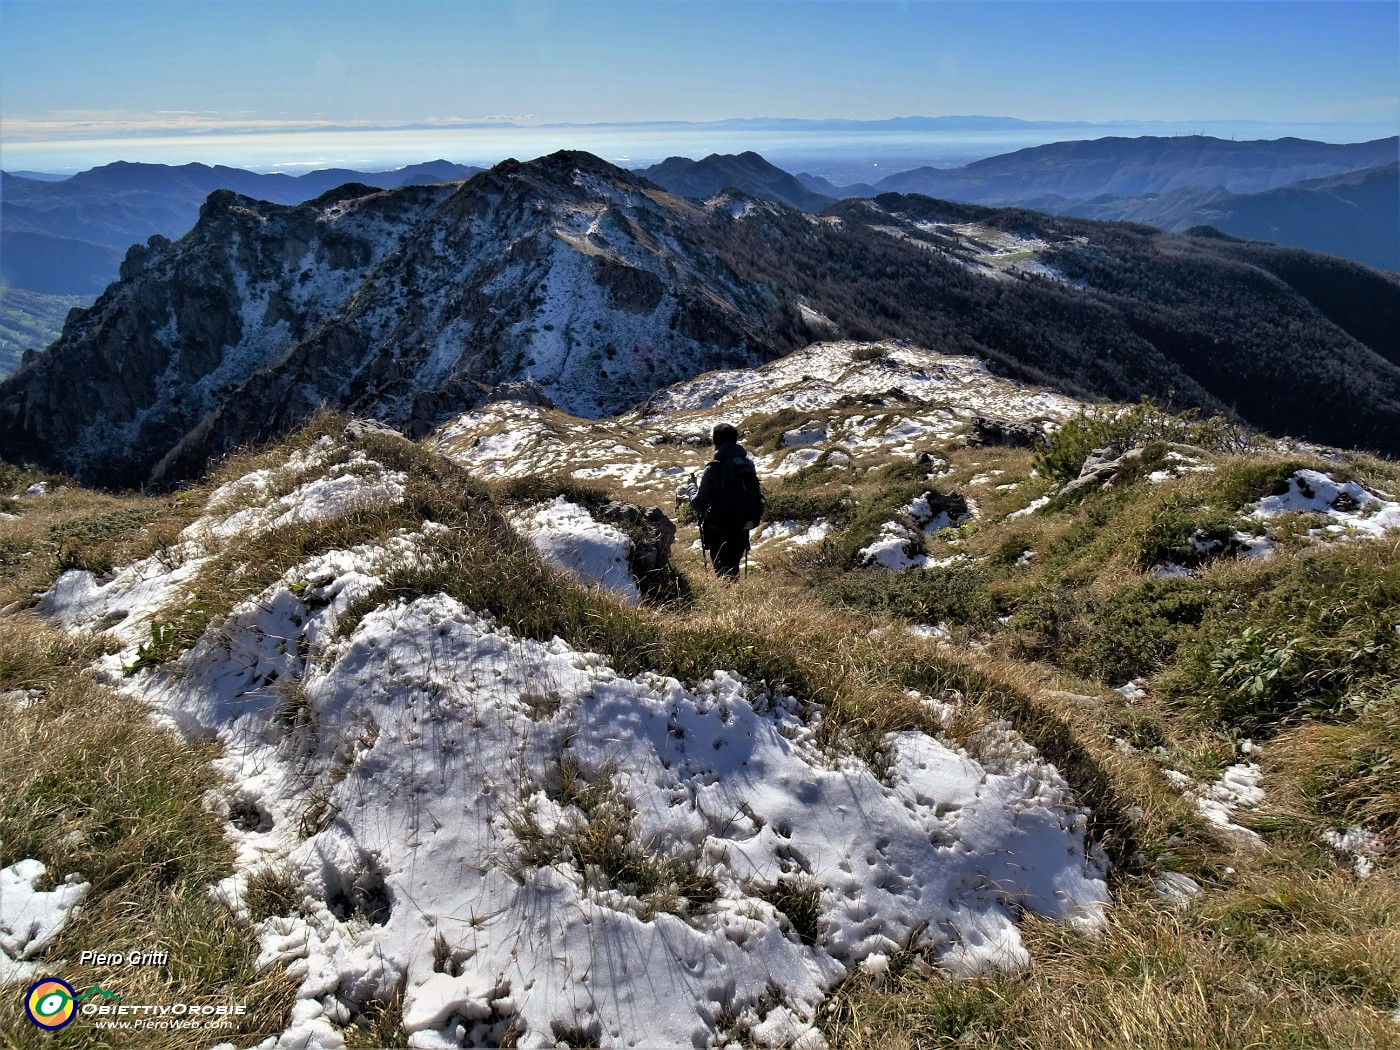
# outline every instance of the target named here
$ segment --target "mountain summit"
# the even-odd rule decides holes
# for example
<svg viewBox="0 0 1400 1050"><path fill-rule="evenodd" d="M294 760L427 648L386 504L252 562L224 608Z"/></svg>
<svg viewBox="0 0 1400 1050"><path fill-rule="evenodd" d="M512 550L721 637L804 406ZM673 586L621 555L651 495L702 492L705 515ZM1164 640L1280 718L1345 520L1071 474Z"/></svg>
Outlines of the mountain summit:
<svg viewBox="0 0 1400 1050"><path fill-rule="evenodd" d="M483 400L496 384L524 379L571 412L597 415L639 401L658 387L710 368L755 364L779 351L771 336L774 301L695 246L689 229L708 214L586 154L563 153L526 164L508 161L462 185L407 187L384 193L352 184L300 206L278 206L220 190L209 197L192 232L175 244L159 238L128 253L121 278L47 350L6 384L3 428L9 455L52 461L81 476L113 484L130 484L199 465L203 456L296 424L323 402L345 405L412 430Z"/></svg>

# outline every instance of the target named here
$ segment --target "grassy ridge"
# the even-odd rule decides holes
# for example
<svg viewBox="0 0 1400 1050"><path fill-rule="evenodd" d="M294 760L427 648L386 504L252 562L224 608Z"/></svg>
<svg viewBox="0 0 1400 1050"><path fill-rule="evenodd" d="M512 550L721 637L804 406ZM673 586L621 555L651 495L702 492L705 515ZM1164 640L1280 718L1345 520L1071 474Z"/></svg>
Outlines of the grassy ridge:
<svg viewBox="0 0 1400 1050"><path fill-rule="evenodd" d="M974 745L978 726L1005 717L1058 766L1094 815L1092 829L1114 861L1115 921L1099 940L1030 921L1025 934L1036 964L1026 972L948 983L915 951L894 960L889 977L853 976L823 1019L833 1046L1388 1046L1400 1033L1389 1013L1400 1006L1400 893L1389 868L1360 881L1319 841L1322 830L1364 823L1394 849L1400 820L1400 560L1394 539L1320 545L1307 539L1308 520L1281 521L1275 557L1244 562L1225 545L1183 577L1156 579L1153 567L1197 548L1190 538L1244 528L1243 510L1303 465L1395 492L1400 468L1360 456L1342 463L1221 448L1198 456L1210 469L1155 486L1139 470L1109 487L1013 520L1003 516L1054 490L1085 437L1069 427L1064 446L1041 451L947 447L944 475L875 455L851 469L818 467L770 484L770 517L831 521L838 531L811 554L770 555L739 585L719 585L678 541L677 586L668 601L627 608L546 568L507 523L507 508L562 492L589 504L613 493L547 478L488 487L419 445L371 431L344 446L407 476L404 501L229 541L207 562L190 590L155 619L173 629L152 662L172 658L232 608L311 556L439 521L419 563L394 570L339 622L342 634L380 604L444 591L523 635L601 652L623 673L652 670L697 682L721 667L824 706L823 742L880 764L885 734L915 728ZM199 798L213 789L208 749L181 744L83 672L103 640L68 638L17 610L65 568L105 569L169 550L215 486L344 427L327 415L277 449L236 459L199 487L167 498L97 494L52 479L48 497L18 496L36 477L7 469L0 540L0 594L13 608L0 619L0 690L38 690L8 717L17 731L0 743L0 866L36 856L56 875L79 869L95 888L50 955L70 958L91 943L135 946L136 918L182 964L149 976L151 996L233 988L257 1010L245 1033L281 1031L293 992L277 972L255 973L253 935L205 897L202 889L228 872L227 846ZM1261 742L1267 802L1244 819L1264 837L1264 849L1245 852L1217 833L1160 775L1168 767L1208 780L1237 758L1243 737ZM966 525L919 541L933 558L964 557L944 570L889 572L861 568L858 553L912 499L928 489L975 494L982 513ZM1177 871L1206 887L1184 910L1154 893L1153 881ZM361 1016L361 1034L390 1043L398 1020L393 1003ZM910 622L945 622L957 644L940 646L902 630ZM954 722L942 725L908 690L959 702ZM0 1014L5 1037L38 1046L22 1019ZM1143 681L1147 697L1134 700L1113 691L1130 678ZM639 877L619 861L617 878Z"/></svg>

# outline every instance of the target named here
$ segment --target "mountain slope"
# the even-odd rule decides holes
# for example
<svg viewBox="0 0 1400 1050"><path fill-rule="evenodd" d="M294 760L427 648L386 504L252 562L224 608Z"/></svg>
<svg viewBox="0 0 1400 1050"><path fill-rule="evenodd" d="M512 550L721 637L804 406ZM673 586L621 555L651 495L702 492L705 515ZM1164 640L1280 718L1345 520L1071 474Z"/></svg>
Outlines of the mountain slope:
<svg viewBox="0 0 1400 1050"><path fill-rule="evenodd" d="M122 280L111 286L90 309L67 321L62 338L6 382L18 396L7 400L3 444L12 459L44 459L46 448L64 449L62 460L75 475L106 478L115 484L138 484L162 453L251 373L280 359L290 343L314 330L397 244L397 225L426 217L452 190L448 186L326 199L299 209L261 205L225 191L210 196L195 228L175 246L161 238L131 249L122 265Z"/></svg>
<svg viewBox="0 0 1400 1050"><path fill-rule="evenodd" d="M212 196L197 227L184 239L131 253L120 282L0 389L0 441L10 459L30 459L110 485L185 477L227 449L293 428L324 402L419 432L517 382L577 415L619 412L667 384L708 370L749 366L819 338L902 339L934 350L978 357L1002 373L1083 396L1133 399L1146 393L1211 410L1231 409L1261 429L1393 452L1400 448L1400 344L1386 320L1400 312L1400 278L1326 257L1227 240L890 195L835 205L819 217L729 192L699 205L586 154L563 153L526 164L506 162L464 184L379 192L351 186L307 206L281 208L225 193Z"/></svg>
<svg viewBox="0 0 1400 1050"><path fill-rule="evenodd" d="M817 212L834 202L835 196L812 191L796 177L770 163L757 153L750 151L736 155L711 154L698 162L675 156L648 168L637 169L637 173L677 195L704 200L725 189L736 188L751 196L782 203L803 211Z"/></svg>
<svg viewBox="0 0 1400 1050"><path fill-rule="evenodd" d="M78 297L47 295L9 288L0 295L0 378L17 369L25 352L37 350L51 341L46 334L59 331L70 310L85 306L84 301Z"/></svg>
<svg viewBox="0 0 1400 1050"><path fill-rule="evenodd" d="M710 368L751 364L777 351L777 302L692 246L687 227L706 220L708 212L664 194L585 154L561 154L525 166L510 161L461 186L410 187L382 193L349 186L301 207L278 207L223 192L211 196L195 229L182 241L133 252L124 266L124 277L44 355L6 383L3 430L9 456L47 460L58 448L65 469L112 484L136 484L165 458L160 476L197 469L208 456L298 423L323 402L346 405L413 429L481 400L494 384L526 379L572 410L596 414L638 401L659 386Z"/></svg>
<svg viewBox="0 0 1400 1050"><path fill-rule="evenodd" d="M481 169L438 160L382 173L330 168L298 176L257 173L232 167L189 164L180 166L119 162L94 168L60 181L40 181L4 174L0 216L4 286L53 294L94 294L116 277L121 254L133 243L143 243L153 235L178 238L191 228L207 195L221 189L273 203L292 204L308 201L334 188L351 182L383 188L466 179Z"/></svg>
<svg viewBox="0 0 1400 1050"><path fill-rule="evenodd" d="M1106 194L1124 197L1163 193L1190 187L1219 187L1238 194L1261 192L1305 180L1340 174L1393 162L1398 152L1395 137L1354 144L1331 144L1290 138L1268 141L1236 142L1200 136L1113 138L1048 144L990 158L955 169L920 168L890 176L874 186L880 192L915 193L976 203L1009 204L1053 194L1069 198L1090 198Z"/></svg>
<svg viewBox="0 0 1400 1050"><path fill-rule="evenodd" d="M852 339L899 338L948 352L976 355L1011 375L1088 397L1098 395L1130 400L1142 393L1214 410L1232 409L1261 429L1392 452L1400 449L1400 337L1369 327L1361 340L1336 321L1363 315L1393 317L1400 302L1400 278L1339 260L1293 250L1169 234L1146 227L1096 223L890 194L868 201L843 201L816 220L777 210L737 221L709 246L749 279L772 282L796 295ZM1273 270L1295 266L1311 276L1304 280L1285 279Z"/></svg>
<svg viewBox="0 0 1400 1050"><path fill-rule="evenodd" d="M1233 235L1343 256L1377 267L1400 272L1400 164L1393 164L1296 184L1257 194L1228 198L1199 209L1202 222Z"/></svg>
<svg viewBox="0 0 1400 1050"><path fill-rule="evenodd" d="M746 373L716 372L660 393L643 413L600 421L503 401L449 422L434 438L445 456L376 427L323 412L279 447L244 453L177 497L104 494L11 470L0 478L7 541L0 553L1 832L5 840L0 981L30 981L89 944L190 946L183 968L135 967L120 987L128 1002L209 986L250 1007L217 1036L244 1045L776 1045L870 1049L958 1042L970 1030L994 1047L1268 1045L1283 1030L1304 1047L1389 1046L1400 985L1396 858L1400 583L1398 465L1344 453L1323 457L1140 406L1086 407L988 375L978 364L899 345L823 344ZM598 570L633 542L604 518L706 461L705 428L716 413L743 423L770 500L746 579L716 582L682 521L665 590L633 605ZM991 409L1025 426L1064 421L1043 452L981 444L970 415ZM1060 489L1094 447L1131 450L1070 495ZM145 903L150 922L112 942L110 912ZM551 550L612 552L561 568ZM75 985L108 979L94 964L68 970ZM43 913L42 932L11 916Z"/></svg>

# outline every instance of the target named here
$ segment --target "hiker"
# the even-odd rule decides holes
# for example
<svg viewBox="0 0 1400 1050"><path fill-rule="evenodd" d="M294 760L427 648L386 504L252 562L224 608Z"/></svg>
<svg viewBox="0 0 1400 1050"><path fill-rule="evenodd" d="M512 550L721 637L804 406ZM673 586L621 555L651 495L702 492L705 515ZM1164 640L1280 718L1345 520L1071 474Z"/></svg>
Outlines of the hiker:
<svg viewBox="0 0 1400 1050"><path fill-rule="evenodd" d="M713 427L714 458L705 468L697 490L689 502L700 524L702 548L710 553L716 573L731 580L737 578L749 547L749 532L758 525L764 510L764 502L753 461L738 443L738 431L733 425L722 423Z"/></svg>

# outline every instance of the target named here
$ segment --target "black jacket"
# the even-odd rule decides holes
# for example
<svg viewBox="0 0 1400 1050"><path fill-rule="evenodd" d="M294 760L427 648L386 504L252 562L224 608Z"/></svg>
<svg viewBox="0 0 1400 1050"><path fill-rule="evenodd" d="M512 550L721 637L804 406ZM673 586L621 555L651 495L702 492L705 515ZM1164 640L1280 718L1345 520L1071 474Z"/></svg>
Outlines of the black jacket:
<svg viewBox="0 0 1400 1050"><path fill-rule="evenodd" d="M736 534L741 532L747 537L747 530L740 526L733 528L717 527L720 516L716 510L716 500L720 498L720 476L721 464L727 460L738 458L749 459L747 451L736 442L726 442L716 448L714 458L705 468L695 496L689 501L701 525L702 535L721 532Z"/></svg>

